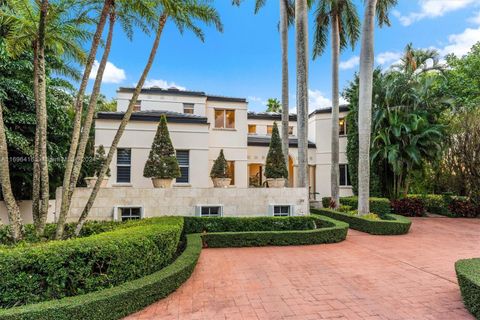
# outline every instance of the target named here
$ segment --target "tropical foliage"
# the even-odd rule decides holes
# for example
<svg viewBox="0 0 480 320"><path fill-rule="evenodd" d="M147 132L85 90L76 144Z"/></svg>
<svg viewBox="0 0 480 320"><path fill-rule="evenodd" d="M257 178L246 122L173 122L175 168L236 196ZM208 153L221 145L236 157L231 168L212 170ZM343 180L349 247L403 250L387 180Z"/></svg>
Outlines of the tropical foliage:
<svg viewBox="0 0 480 320"><path fill-rule="evenodd" d="M278 113L282 111L282 106L279 100L275 98L269 98L267 102L267 107L266 112Z"/></svg>

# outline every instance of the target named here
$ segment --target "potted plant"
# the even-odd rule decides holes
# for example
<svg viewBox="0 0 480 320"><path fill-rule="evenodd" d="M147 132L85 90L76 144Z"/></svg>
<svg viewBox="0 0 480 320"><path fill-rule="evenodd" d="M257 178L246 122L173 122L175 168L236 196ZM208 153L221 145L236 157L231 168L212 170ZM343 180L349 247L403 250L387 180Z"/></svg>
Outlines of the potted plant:
<svg viewBox="0 0 480 320"><path fill-rule="evenodd" d="M221 149L219 155L215 161L213 166L211 170L210 176L212 179L214 186L215 187L220 188L224 188L229 186L231 182L231 178L229 178L228 171L228 164L225 158L223 151L223 149Z"/></svg>
<svg viewBox="0 0 480 320"><path fill-rule="evenodd" d="M268 187L277 188L281 188L285 186L285 182L288 177L288 172L284 156L282 150L280 137L278 129L276 122L274 122L270 144L268 153L266 161L265 174L267 181Z"/></svg>
<svg viewBox="0 0 480 320"><path fill-rule="evenodd" d="M96 182L98 179L98 175L100 172L106 160L104 145L100 145L97 150L92 161L91 171L93 175L89 177L85 177L84 179L87 185L87 187L92 188L95 186ZM103 178L101 183L101 187L105 187L107 186L110 175L110 169L108 169L105 176Z"/></svg>
<svg viewBox="0 0 480 320"><path fill-rule="evenodd" d="M166 116L162 115L153 141L149 156L144 168L144 177L152 179L153 186L156 188L170 188L173 179L181 176L179 165L175 153L169 134Z"/></svg>

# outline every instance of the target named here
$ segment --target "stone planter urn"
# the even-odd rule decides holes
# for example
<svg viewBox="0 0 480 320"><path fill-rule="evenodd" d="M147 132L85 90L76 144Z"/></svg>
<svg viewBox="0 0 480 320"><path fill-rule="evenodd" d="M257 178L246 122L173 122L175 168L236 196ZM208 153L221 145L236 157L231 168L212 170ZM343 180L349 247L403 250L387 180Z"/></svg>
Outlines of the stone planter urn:
<svg viewBox="0 0 480 320"><path fill-rule="evenodd" d="M151 178L154 188L171 188L173 179L154 178L153 178Z"/></svg>
<svg viewBox="0 0 480 320"><path fill-rule="evenodd" d="M283 178L274 178L276 179L271 178L266 180L269 188L284 188L285 186L285 179Z"/></svg>
<svg viewBox="0 0 480 320"><path fill-rule="evenodd" d="M213 183L215 188L225 188L229 186L231 182L231 178L212 178Z"/></svg>
<svg viewBox="0 0 480 320"><path fill-rule="evenodd" d="M93 188L95 185L98 179L97 177L85 177L84 180L86 183L88 188ZM109 181L109 177L105 176L101 183L101 187L103 188L107 187L108 181Z"/></svg>

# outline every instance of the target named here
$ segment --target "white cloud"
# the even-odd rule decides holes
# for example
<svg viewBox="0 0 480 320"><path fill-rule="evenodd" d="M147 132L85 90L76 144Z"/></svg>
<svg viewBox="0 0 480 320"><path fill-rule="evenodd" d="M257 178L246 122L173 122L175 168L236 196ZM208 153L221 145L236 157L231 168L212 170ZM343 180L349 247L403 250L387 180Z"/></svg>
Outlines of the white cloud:
<svg viewBox="0 0 480 320"><path fill-rule="evenodd" d="M112 63L108 61L105 68L102 81L104 83L119 83L126 79L126 75L124 70L117 67ZM95 59L89 79L95 79L96 76L98 71L99 66L99 62Z"/></svg>
<svg viewBox="0 0 480 320"><path fill-rule="evenodd" d="M332 107L332 103L331 99L327 98L323 94L320 90L310 89L308 90L309 98L309 113L312 112L317 109L321 109L330 108ZM339 98L340 100L340 105L348 103L344 98L340 96Z"/></svg>
<svg viewBox="0 0 480 320"><path fill-rule="evenodd" d="M419 0L420 11L416 12L412 12L406 15L402 15L399 11L394 11L393 13L399 20L402 25L407 26L411 25L415 22L422 20L426 18L433 18L440 17L444 15L449 12L459 10L473 4L480 4L480 0Z"/></svg>
<svg viewBox="0 0 480 320"><path fill-rule="evenodd" d="M477 12L475 16L472 17L467 20L470 23L480 25L480 11L478 12Z"/></svg>
<svg viewBox="0 0 480 320"><path fill-rule="evenodd" d="M392 65L393 64L398 62L402 56L402 52L396 52L389 51L378 54L375 58L375 61L380 65L384 67L388 67Z"/></svg>
<svg viewBox="0 0 480 320"><path fill-rule="evenodd" d="M144 84L144 88L155 87L166 89L174 87L180 90L186 90L186 87L178 85L177 84L173 82L169 82L165 80L161 79L147 79Z"/></svg>
<svg viewBox="0 0 480 320"><path fill-rule="evenodd" d="M345 70L352 69L358 66L360 60L358 56L354 56L349 59L345 61L340 62L339 67L340 69Z"/></svg>
<svg viewBox="0 0 480 320"><path fill-rule="evenodd" d="M473 45L480 40L480 27L476 28L469 28L465 29L462 33L458 34L453 34L448 37L448 44L444 48L439 51L444 55L452 53L458 56L464 55L468 53Z"/></svg>

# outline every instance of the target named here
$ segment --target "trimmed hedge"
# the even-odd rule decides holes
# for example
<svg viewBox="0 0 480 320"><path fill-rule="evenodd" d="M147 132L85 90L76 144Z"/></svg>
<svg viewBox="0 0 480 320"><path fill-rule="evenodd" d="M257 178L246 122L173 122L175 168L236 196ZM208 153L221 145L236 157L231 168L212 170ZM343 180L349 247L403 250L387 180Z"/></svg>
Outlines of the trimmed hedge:
<svg viewBox="0 0 480 320"><path fill-rule="evenodd" d="M461 260L456 262L455 266L457 277L464 303L468 310L478 319L480 319L480 258L475 259Z"/></svg>
<svg viewBox="0 0 480 320"><path fill-rule="evenodd" d="M231 232L202 233L202 239L205 247L241 247L264 246L310 245L312 244L335 243L345 240L348 229L348 224L343 222L334 220L327 217L313 216L307 217L291 217L314 222L315 229L306 230L268 231ZM212 218L202 218L207 220ZM276 217L273 221L277 221ZM284 218L281 219L289 220ZM244 220L244 218L239 219Z"/></svg>
<svg viewBox="0 0 480 320"><path fill-rule="evenodd" d="M391 201L391 205L394 213L399 215L411 217L422 217L426 215L426 211L423 200L416 198L402 198L400 199Z"/></svg>
<svg viewBox="0 0 480 320"><path fill-rule="evenodd" d="M420 199L423 203L427 211L431 213L442 215L450 217L461 217L474 218L480 215L480 206L476 204L470 200L466 197L460 196L454 196L446 194L445 195L427 194L409 194L406 198Z"/></svg>
<svg viewBox="0 0 480 320"><path fill-rule="evenodd" d="M408 233L412 222L407 218L402 216L391 214L385 215L382 220L371 220L329 209L311 209L312 213L326 216L336 220L340 220L349 224L350 228L360 231L375 235L399 235Z"/></svg>
<svg viewBox="0 0 480 320"><path fill-rule="evenodd" d="M170 263L178 247L183 227L183 219L179 217L167 217L165 218L150 219L137 223L119 225L117 229L88 237L61 241L52 241L36 245L19 246L12 248L0 250L0 271L1 275L0 290L0 307L8 307L54 299L58 299L68 296L75 296L113 286L145 276L159 270Z"/></svg>
<svg viewBox="0 0 480 320"><path fill-rule="evenodd" d="M382 217L391 213L391 209L390 200L386 198L379 198L371 197L369 201L370 201L370 211L378 215L382 216ZM357 210L358 206L358 197L354 196L350 197L340 197L340 204L346 206L350 206L353 210ZM322 204L325 209L329 208L330 197L323 197L322 200Z"/></svg>
<svg viewBox="0 0 480 320"><path fill-rule="evenodd" d="M184 217L184 229L185 233L220 232L237 232L260 231L275 231L298 230L307 230L315 228L315 218L308 216L300 216L296 217L207 217Z"/></svg>
<svg viewBox="0 0 480 320"><path fill-rule="evenodd" d="M124 283L118 286L82 295L13 308L0 310L0 319L5 320L82 320L86 319L93 320L101 320L118 319L140 310L149 305L167 296L179 287L189 278L195 267L202 247L201 239L198 234L187 235L187 245L183 253L171 264L159 271L139 279Z"/></svg>

